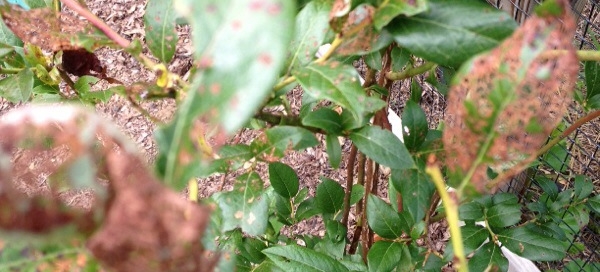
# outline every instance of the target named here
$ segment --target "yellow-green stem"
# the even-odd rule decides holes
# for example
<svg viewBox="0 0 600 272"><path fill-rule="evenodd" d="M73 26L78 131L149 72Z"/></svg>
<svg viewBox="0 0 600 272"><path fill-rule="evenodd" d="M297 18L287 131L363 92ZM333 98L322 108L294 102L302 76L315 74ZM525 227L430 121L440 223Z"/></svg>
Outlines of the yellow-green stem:
<svg viewBox="0 0 600 272"><path fill-rule="evenodd" d="M428 165L426 168L426 172L431 178L440 196L446 212L446 218L448 222L454 253L457 260L455 267L459 272L468 272L468 268L464 251L462 237L459 226L458 207L458 200L450 196L448 192L440 170L437 165Z"/></svg>
<svg viewBox="0 0 600 272"><path fill-rule="evenodd" d="M426 72L436 67L438 65L436 64L431 62L427 62L417 67L415 67L409 68L405 70L399 72L395 72L391 71L386 74L387 79L392 80L401 80L409 78Z"/></svg>
<svg viewBox="0 0 600 272"><path fill-rule="evenodd" d="M189 180L188 184L188 188L189 192L188 191L189 200L193 202L198 202L198 197L199 191L198 182L194 179L193 178Z"/></svg>

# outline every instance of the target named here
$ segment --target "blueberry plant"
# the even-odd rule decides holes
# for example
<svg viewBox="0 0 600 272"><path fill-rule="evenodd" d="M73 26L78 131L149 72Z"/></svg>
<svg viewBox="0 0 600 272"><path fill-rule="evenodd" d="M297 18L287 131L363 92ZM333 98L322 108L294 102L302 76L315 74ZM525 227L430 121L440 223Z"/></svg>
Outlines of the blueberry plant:
<svg viewBox="0 0 600 272"><path fill-rule="evenodd" d="M535 178L543 191L524 199L498 190L558 144L576 128L600 115L599 52L574 50L571 41L576 27L566 0L547 0L524 25L519 26L506 14L478 0L296 0L148 0L144 19L148 52L143 53L141 41L127 41L74 0L1 1L0 58L0 96L10 101L32 103L62 101L89 104L106 102L112 95L122 95L136 106L146 99L175 98L179 106L174 119L154 133L160 150L152 171L144 167L130 144L108 122L80 108L67 107L68 116L52 116L52 107L28 108L24 113L8 115L0 123L0 177L4 186L24 175L16 171L14 153L66 145L73 154L52 172L51 180L61 184L56 188L94 188L97 205L85 212L66 208L53 194L31 197L12 190L0 191L0 225L6 233L24 233L58 244L51 234L76 235L102 265L120 271L199 271L217 269L224 271L399 271L454 269L461 271L507 271L508 261L500 247L533 261L559 261L564 259L578 231L600 212L600 195L586 176L576 176L573 183L562 189L542 175ZM443 124L431 129L422 107L419 88L412 88L402 114L402 141L392 133L388 113L392 83L423 76L449 103ZM292 167L279 161L288 153L319 145L318 135L322 135L331 167L346 166L347 180L322 179L312 196ZM127 86L108 76L94 50L105 46L124 49L157 75L155 80ZM186 80L166 68L176 52L178 24L190 25L194 62ZM199 200L197 178L237 171L232 191L222 191ZM324 221L325 236L283 235L282 228L318 216ZM550 142L545 143L574 98L587 113ZM432 246L430 224L446 220L451 238L443 251ZM259 136L248 144L234 144L228 139L242 128L256 130ZM18 254L0 253L1 267L15 269L24 264ZM292 112L287 94L298 85L302 90L300 113ZM268 165L268 187L256 171L258 163ZM389 186L378 188L382 169L390 169ZM61 10L61 3L88 20L86 24ZM92 86L102 79L116 86L92 92ZM364 83L353 65L358 59L365 62ZM348 154L342 155L341 139L352 142ZM175 192L187 188L188 201L175 198ZM98 186L96 177L108 179L108 185ZM585 78L578 83L581 60Z"/></svg>

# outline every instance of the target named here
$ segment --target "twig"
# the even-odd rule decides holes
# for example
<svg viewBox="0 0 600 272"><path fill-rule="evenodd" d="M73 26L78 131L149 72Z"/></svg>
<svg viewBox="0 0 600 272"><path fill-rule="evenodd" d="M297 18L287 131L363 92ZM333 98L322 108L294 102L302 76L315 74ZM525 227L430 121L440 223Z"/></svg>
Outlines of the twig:
<svg viewBox="0 0 600 272"><path fill-rule="evenodd" d="M409 68L399 72L395 72L391 71L387 73L386 74L386 78L390 80L401 80L409 78L426 72L432 69L438 65L436 64L431 62L427 62L417 67L415 67Z"/></svg>
<svg viewBox="0 0 600 272"><path fill-rule="evenodd" d="M459 272L468 272L468 268L464 252L462 236L459 225L458 208L458 201L455 194L453 198L448 192L440 170L435 161L435 157L431 155L426 167L426 173L429 174L435 186L437 191L441 198L445 209L447 222L449 226L450 234L455 256L455 266Z"/></svg>
<svg viewBox="0 0 600 272"><path fill-rule="evenodd" d="M355 167L354 166L356 159L358 148L353 144L350 153L348 157L346 166L347 170L346 187L346 192L344 198L344 208L342 221L342 225L347 226L350 209L350 198L352 193L352 189L354 178L354 171Z"/></svg>

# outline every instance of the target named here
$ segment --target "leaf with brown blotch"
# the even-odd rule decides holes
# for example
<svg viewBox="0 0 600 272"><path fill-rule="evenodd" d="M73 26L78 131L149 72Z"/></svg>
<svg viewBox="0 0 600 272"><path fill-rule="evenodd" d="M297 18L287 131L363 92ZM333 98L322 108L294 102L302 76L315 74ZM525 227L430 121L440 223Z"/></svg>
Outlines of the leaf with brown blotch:
<svg viewBox="0 0 600 272"><path fill-rule="evenodd" d="M481 193L493 192L513 176L523 169L510 169L514 165L526 165L535 159L535 154L564 115L574 89L578 72L578 60L571 42L575 31L575 23L568 10L568 2L564 0L556 0L563 12L558 16L532 17L499 46L490 52L475 58L463 66L449 94L446 120L447 124L443 137L447 158L447 165L455 180L469 180L475 190ZM490 183L487 173L488 166L504 178ZM555 54L549 54L551 50L563 50ZM467 186L464 181L459 186Z"/></svg>
<svg viewBox="0 0 600 272"><path fill-rule="evenodd" d="M77 33L93 34L93 29L84 21L80 20L69 14L61 12L57 14L52 10L48 8L43 8L33 9L26 11L18 7L12 5L9 10L2 9L2 18L9 29L25 43L31 43L40 47L45 50L54 52L62 50L72 50L81 48L82 47L74 44L78 40Z"/></svg>
<svg viewBox="0 0 600 272"><path fill-rule="evenodd" d="M65 242L75 237L89 238L87 247L99 261L114 271L212 271L217 255L211 256L202 248L201 239L209 220L209 209L181 198L179 194L167 188L158 181L136 153L136 147L115 127L94 112L72 106L43 105L22 107L0 117L0 161L9 163L0 163L0 229L7 233L32 234L45 239L47 234L60 233ZM67 205L60 199L57 187L65 187L73 189L92 188L95 195L93 206L87 209L79 209ZM40 184L47 184L50 189L45 191L39 190ZM109 180L98 184L98 178ZM56 180L47 177L58 176Z"/></svg>

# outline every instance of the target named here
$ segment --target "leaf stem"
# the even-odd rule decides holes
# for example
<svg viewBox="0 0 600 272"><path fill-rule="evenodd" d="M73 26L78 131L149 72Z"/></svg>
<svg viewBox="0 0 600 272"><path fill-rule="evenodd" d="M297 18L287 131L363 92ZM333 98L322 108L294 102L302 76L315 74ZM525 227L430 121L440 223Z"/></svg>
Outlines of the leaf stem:
<svg viewBox="0 0 600 272"><path fill-rule="evenodd" d="M320 64L324 62L330 58L330 57L334 52L341 44L343 41L343 39L339 33L332 42L330 46L326 52L318 59L313 63Z"/></svg>
<svg viewBox="0 0 600 272"><path fill-rule="evenodd" d="M15 74L19 73L22 69L23 68L4 68L0 67L0 74Z"/></svg>
<svg viewBox="0 0 600 272"><path fill-rule="evenodd" d="M436 67L438 65L437 64L430 62L425 62L425 63L419 66L405 69L405 70L399 72L395 72L391 71L387 73L386 74L386 78L390 80L401 80L409 78L426 72Z"/></svg>
<svg viewBox="0 0 600 272"><path fill-rule="evenodd" d="M441 172L436 164L427 162L428 164L425 171L431 178L443 203L446 213L446 218L448 222L450 232L450 236L452 243L456 260L456 268L461 272L468 272L468 268L463 246L462 236L460 230L458 212L458 200L455 194L453 198L446 189L446 185L443 179Z"/></svg>

